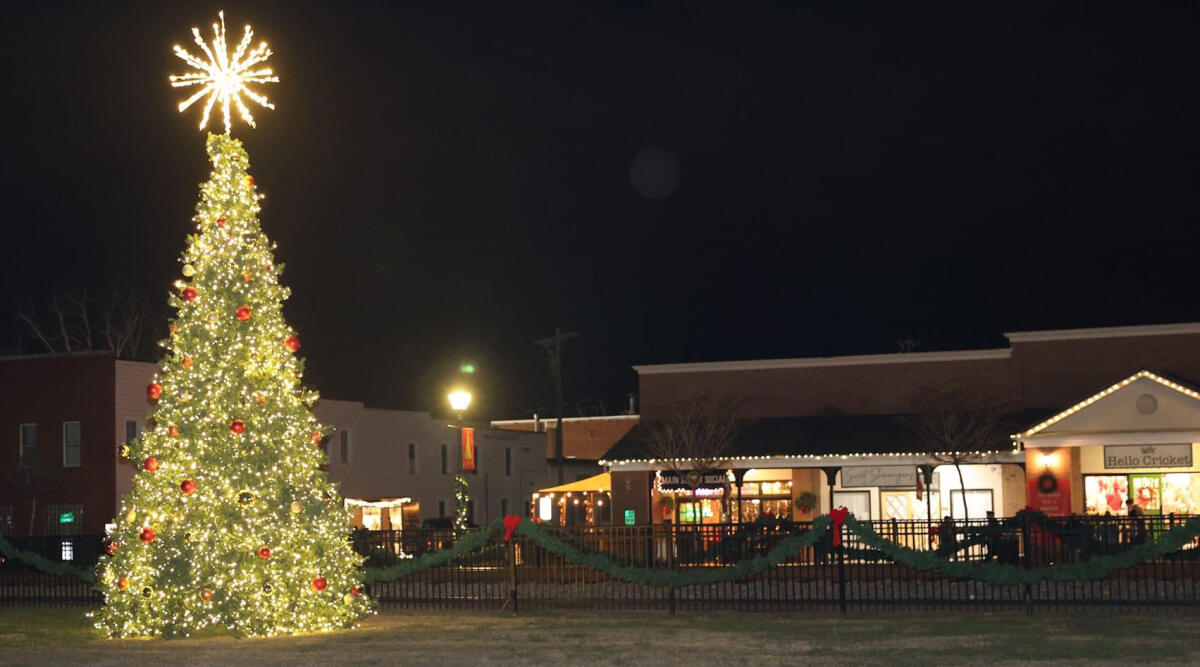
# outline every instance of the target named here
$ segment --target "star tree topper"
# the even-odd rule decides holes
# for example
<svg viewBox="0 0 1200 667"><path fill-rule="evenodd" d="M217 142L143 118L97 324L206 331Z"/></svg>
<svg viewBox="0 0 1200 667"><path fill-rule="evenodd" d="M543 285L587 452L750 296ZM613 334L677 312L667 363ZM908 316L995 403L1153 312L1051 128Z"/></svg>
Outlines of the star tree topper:
<svg viewBox="0 0 1200 667"><path fill-rule="evenodd" d="M264 96L249 89L246 84L279 83L270 68L251 70L254 66L266 61L272 54L265 40L252 50L248 50L254 33L247 23L242 40L231 55L228 50L223 10L219 14L220 23L213 23L214 36L211 48L204 41L198 28L192 27L195 42L207 57L207 61L197 58L180 46L174 45L174 53L196 71L169 76L171 87L203 86L200 90L178 105L179 112L183 112L200 99L207 96L199 127L202 131L207 125L212 108L219 101L222 107L226 135L231 131L231 104L237 107L240 116L250 127L256 127L253 117L242 98L242 94L265 108L274 109L274 105Z"/></svg>

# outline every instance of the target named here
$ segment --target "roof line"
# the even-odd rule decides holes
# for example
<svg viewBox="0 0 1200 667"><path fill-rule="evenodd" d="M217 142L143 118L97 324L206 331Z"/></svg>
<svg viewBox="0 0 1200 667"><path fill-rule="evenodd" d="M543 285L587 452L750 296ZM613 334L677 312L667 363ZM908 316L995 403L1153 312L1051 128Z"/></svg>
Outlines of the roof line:
<svg viewBox="0 0 1200 667"><path fill-rule="evenodd" d="M632 367L641 375L692 372L705 372L763 370L844 366L951 362L1005 359L1011 358L1011 348L977 350L897 353L843 356L756 360L641 365Z"/></svg>
<svg viewBox="0 0 1200 667"><path fill-rule="evenodd" d="M494 426L499 425L506 425L533 424L538 423L553 428L556 422L554 417L531 419L492 420L490 424ZM604 416L564 418L562 420L564 423L575 422L640 419L640 414L624 414L622 415L608 415Z"/></svg>
<svg viewBox="0 0 1200 667"><path fill-rule="evenodd" d="M1161 335L1190 334L1200 334L1200 322L1166 324L1105 327L1093 328L1052 330L1004 333L1004 336L1012 343L1016 343L1084 339L1152 336Z"/></svg>
<svg viewBox="0 0 1200 667"><path fill-rule="evenodd" d="M1080 401L1051 417L1026 430L1009 436L1014 440L1031 437L1045 429L1138 380L1145 378L1176 391L1196 400L1200 400L1200 392L1186 385L1166 378L1147 370L1142 370Z"/></svg>

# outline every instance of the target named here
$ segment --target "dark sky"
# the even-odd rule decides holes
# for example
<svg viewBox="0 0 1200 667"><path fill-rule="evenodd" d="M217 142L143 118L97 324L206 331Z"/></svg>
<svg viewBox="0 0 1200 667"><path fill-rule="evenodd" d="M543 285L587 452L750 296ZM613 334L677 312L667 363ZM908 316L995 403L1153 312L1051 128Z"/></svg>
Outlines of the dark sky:
<svg viewBox="0 0 1200 667"><path fill-rule="evenodd" d="M636 383L631 364L897 351L897 339L917 339L925 350L1001 346L1002 331L1200 320L1195 263L1200 184L1196 36L1196 3L864 3L446 2L416 3L230 3L224 7L231 33L249 21L278 53L272 61L283 82L266 90L279 109L258 111L259 129L237 126L266 202L261 220L287 266L288 318L301 331L311 382L326 396L402 408L441 407L443 391L462 359L477 364L476 392L488 417L520 417L553 401L544 355L531 341L560 327L585 334L569 348L567 402L599 397L615 413ZM207 161L195 111L180 117L165 75L183 71L169 48L214 21L218 5L55 3L51 8L6 14L3 190L6 258L0 276L7 303L80 287L164 294L174 279ZM681 181L669 197L648 199L630 183L634 156L655 147L676 158ZM15 319L3 344L18 338Z"/></svg>

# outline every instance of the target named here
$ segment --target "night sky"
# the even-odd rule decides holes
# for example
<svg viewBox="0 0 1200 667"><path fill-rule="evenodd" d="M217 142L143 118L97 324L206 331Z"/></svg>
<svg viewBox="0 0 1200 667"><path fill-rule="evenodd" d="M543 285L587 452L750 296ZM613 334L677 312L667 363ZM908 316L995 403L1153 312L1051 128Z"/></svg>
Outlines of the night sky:
<svg viewBox="0 0 1200 667"><path fill-rule="evenodd" d="M1198 6L1193 3L820 3L558 2L228 3L224 7L231 34L248 21L273 46L280 84L266 88L278 110L255 110L259 129L236 125L265 201L261 219L294 291L285 313L302 335L310 382L325 396L396 408L439 409L460 361L476 363L477 418L549 413L553 394L543 352L531 342L559 327L584 333L568 350L567 404L594 397L618 413L636 382L632 364L895 352L898 340L917 340L922 351L1003 346L1002 331L1200 321L1195 262L1200 186L1196 39ZM166 298L208 165L196 109L181 117L165 76L183 71L170 46L190 43L190 26L209 27L221 5L54 3L53 7L6 14L3 172L6 261L0 267L4 307L57 290L134 289ZM0 350L15 347L20 324L7 318Z"/></svg>

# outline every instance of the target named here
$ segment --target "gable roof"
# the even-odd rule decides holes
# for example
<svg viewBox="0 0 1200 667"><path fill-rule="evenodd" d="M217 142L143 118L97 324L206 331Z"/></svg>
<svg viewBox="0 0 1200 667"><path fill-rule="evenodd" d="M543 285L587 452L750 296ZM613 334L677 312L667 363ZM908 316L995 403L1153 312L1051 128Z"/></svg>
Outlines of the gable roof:
<svg viewBox="0 0 1200 667"><path fill-rule="evenodd" d="M1140 380L1149 380L1200 402L1200 392L1184 384L1147 370L1142 370L1080 401L1068 408L1047 418L1026 430L1011 436L1013 440L1031 437L1065 419L1120 390Z"/></svg>

